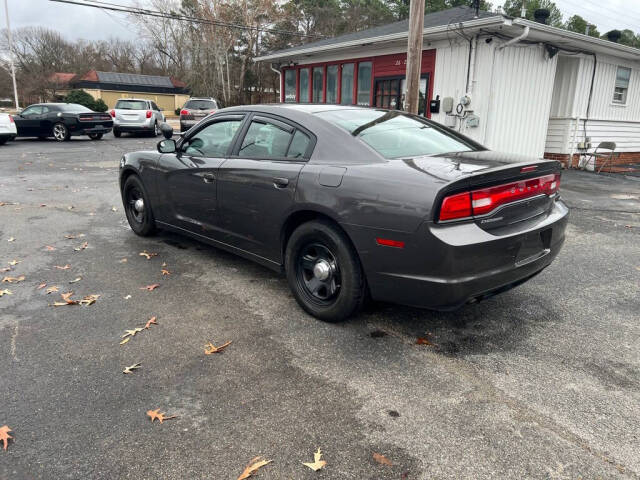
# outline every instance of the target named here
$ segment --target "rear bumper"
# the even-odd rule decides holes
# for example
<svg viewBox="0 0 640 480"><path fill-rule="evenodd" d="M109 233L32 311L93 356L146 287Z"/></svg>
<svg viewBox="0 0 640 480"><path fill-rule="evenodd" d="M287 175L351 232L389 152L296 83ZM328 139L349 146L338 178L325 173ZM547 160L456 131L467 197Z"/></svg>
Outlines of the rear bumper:
<svg viewBox="0 0 640 480"><path fill-rule="evenodd" d="M467 303L471 303L510 289L530 279L549 265L558 254L564 242L568 215L568 208L559 199L554 204L549 214L534 226L516 234L500 236L492 235L471 223L443 226L425 223L415 233L404 237L394 232L392 238L405 242L405 248L382 247L375 244L375 237L381 233L346 227L357 246L366 275L372 299L440 310L453 310ZM530 253L527 247L533 240L541 242L541 248Z"/></svg>
<svg viewBox="0 0 640 480"><path fill-rule="evenodd" d="M104 134L108 133L112 130L112 126L83 126L83 128L78 128L74 130L69 130L71 136L76 136L94 134Z"/></svg>
<svg viewBox="0 0 640 480"><path fill-rule="evenodd" d="M147 132L154 131L154 123L148 124L120 124L114 125L113 129L123 132Z"/></svg>

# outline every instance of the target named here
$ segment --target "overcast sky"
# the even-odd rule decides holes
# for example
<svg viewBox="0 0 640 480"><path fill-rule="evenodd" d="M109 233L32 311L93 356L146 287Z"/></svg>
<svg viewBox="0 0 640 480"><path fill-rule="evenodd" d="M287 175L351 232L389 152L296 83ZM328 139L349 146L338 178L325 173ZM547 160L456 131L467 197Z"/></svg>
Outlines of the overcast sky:
<svg viewBox="0 0 640 480"><path fill-rule="evenodd" d="M8 0L11 24L12 28L34 25L44 26L56 29L69 39L84 38L94 40L106 39L113 37L132 39L137 37L135 30L127 25L127 18L126 14L111 12L107 13L99 9L59 3L46 0ZM596 24L601 33L616 28L622 29L629 28L640 34L640 0L555 0L556 4L563 14L565 20L573 14L579 14L592 23ZM131 5L135 0L108 0L114 3ZM490 0L495 6L503 4L505 0ZM0 28L5 27L4 9L1 9L2 23Z"/></svg>

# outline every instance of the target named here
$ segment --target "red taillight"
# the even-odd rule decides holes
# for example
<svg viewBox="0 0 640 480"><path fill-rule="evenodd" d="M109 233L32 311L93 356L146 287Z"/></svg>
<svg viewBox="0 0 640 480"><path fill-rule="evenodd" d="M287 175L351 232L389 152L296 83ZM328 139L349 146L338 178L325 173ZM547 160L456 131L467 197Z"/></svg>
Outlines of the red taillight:
<svg viewBox="0 0 640 480"><path fill-rule="evenodd" d="M115 110L112 109L109 113L111 117L115 118L116 116L116 114Z"/></svg>
<svg viewBox="0 0 640 480"><path fill-rule="evenodd" d="M13 116L9 115L9 119L10 123L15 123Z"/></svg>
<svg viewBox="0 0 640 480"><path fill-rule="evenodd" d="M189 113L189 111L185 109L183 109L180 111L180 115L188 115Z"/></svg>
<svg viewBox="0 0 640 480"><path fill-rule="evenodd" d="M442 221L485 215L502 205L527 198L543 194L550 195L558 191L560 183L560 174L550 174L544 176L476 190L461 193L445 197L442 204L439 219Z"/></svg>
<svg viewBox="0 0 640 480"><path fill-rule="evenodd" d="M440 212L440 220L442 221L463 218L472 216L471 196L469 192L462 193L450 196L444 198Z"/></svg>
<svg viewBox="0 0 640 480"><path fill-rule="evenodd" d="M152 117L152 112L151 110L147 110L146 113L146 118L148 119Z"/></svg>

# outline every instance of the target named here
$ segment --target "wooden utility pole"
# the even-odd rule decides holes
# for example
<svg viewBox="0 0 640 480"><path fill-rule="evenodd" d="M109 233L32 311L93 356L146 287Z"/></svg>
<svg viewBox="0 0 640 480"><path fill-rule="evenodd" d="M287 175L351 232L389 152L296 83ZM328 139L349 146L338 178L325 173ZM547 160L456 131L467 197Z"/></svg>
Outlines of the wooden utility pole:
<svg viewBox="0 0 640 480"><path fill-rule="evenodd" d="M406 71L406 86L405 111L414 114L418 113L419 92L423 41L424 15L425 0L411 0L410 7L407 60Z"/></svg>

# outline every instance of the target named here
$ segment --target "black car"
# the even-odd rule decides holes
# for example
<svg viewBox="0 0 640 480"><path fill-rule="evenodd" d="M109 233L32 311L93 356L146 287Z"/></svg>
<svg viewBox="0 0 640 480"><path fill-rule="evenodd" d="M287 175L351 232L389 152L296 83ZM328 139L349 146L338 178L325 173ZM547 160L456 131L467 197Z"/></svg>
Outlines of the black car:
<svg viewBox="0 0 640 480"><path fill-rule="evenodd" d="M94 140L100 140L105 133L111 132L113 124L111 116L107 113L95 112L79 104L65 103L43 103L31 105L26 108L19 114L14 116L18 137L37 137L41 139L52 137L59 142L67 140L72 136L87 135Z"/></svg>
<svg viewBox="0 0 640 480"><path fill-rule="evenodd" d="M184 233L277 270L284 270L297 302L312 315L328 321L342 320L357 311L367 296L377 300L445 310L476 302L525 282L548 266L559 252L564 240L569 210L559 198L560 163L489 151L469 138L424 118L396 111L327 105L273 105L227 108L205 119L177 141L168 138L158 143L158 152L137 152L124 155L120 167L120 185L127 219L135 234L148 236L158 227ZM164 123L163 132L170 138L172 129Z"/></svg>

